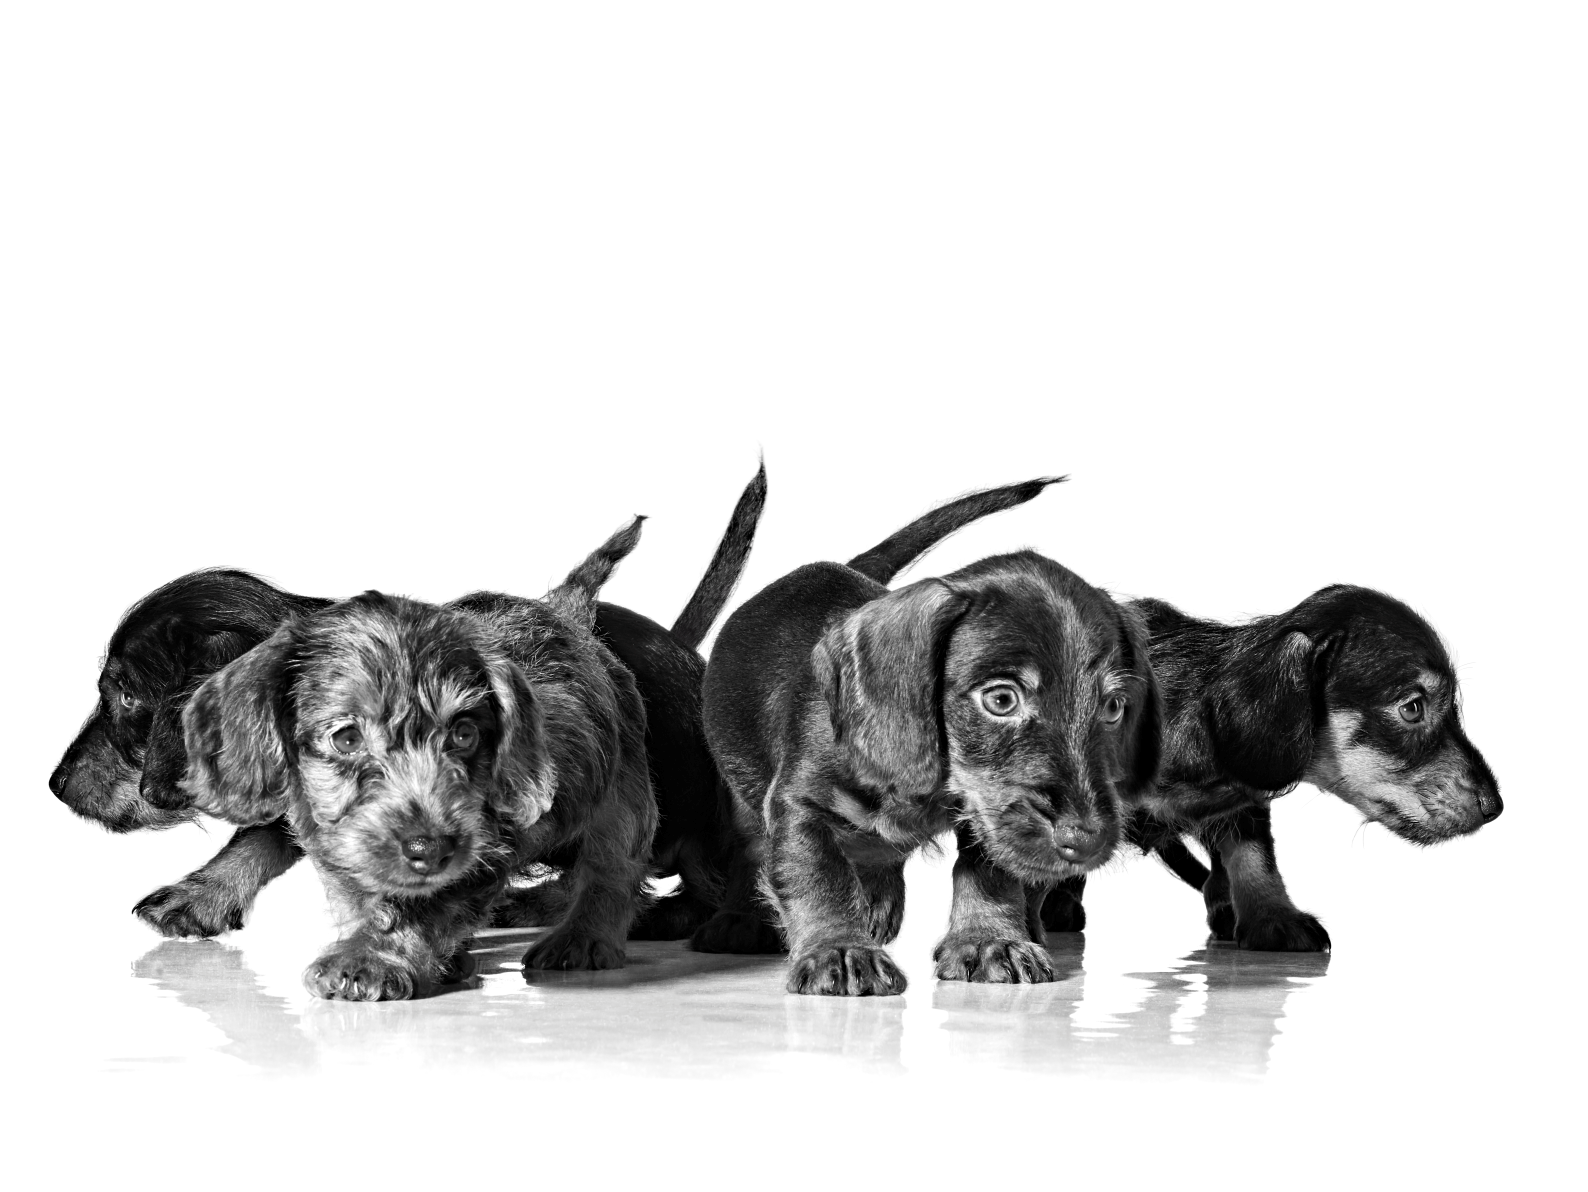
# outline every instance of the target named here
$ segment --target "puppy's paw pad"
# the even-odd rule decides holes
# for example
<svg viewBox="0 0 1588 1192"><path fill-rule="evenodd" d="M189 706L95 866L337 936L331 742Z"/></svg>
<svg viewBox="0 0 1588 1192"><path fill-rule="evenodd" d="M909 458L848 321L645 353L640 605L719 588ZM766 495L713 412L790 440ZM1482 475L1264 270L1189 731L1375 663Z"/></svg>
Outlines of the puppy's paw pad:
<svg viewBox="0 0 1588 1192"><path fill-rule="evenodd" d="M246 909L224 892L195 881L184 881L157 889L138 902L132 912L161 934L170 938L208 938L243 927Z"/></svg>
<svg viewBox="0 0 1588 1192"><path fill-rule="evenodd" d="M795 956L791 963L787 989L789 993L834 996L886 996L902 993L906 987L906 978L885 950L877 945L822 945Z"/></svg>
<svg viewBox="0 0 1588 1192"><path fill-rule="evenodd" d="M750 954L777 954L785 950L779 933L758 914L740 912L720 911L692 934L689 946L691 950L707 953Z"/></svg>
<svg viewBox="0 0 1588 1192"><path fill-rule="evenodd" d="M1294 952L1326 952L1331 950L1331 940L1326 930L1316 917L1302 912L1285 914L1261 915L1244 918L1236 924L1234 935L1239 947L1255 951Z"/></svg>
<svg viewBox="0 0 1588 1192"><path fill-rule="evenodd" d="M1046 949L1030 941L996 938L950 937L942 941L935 950L936 976L942 980L994 983L1044 983L1056 980L1057 975Z"/></svg>
<svg viewBox="0 0 1588 1192"><path fill-rule="evenodd" d="M574 971L618 969L625 966L625 952L622 945L602 938L559 932L553 932L537 942L525 953L522 963L525 970L555 970Z"/></svg>
<svg viewBox="0 0 1588 1192"><path fill-rule="evenodd" d="M1233 906L1228 903L1220 903L1208 907L1207 922L1210 932L1216 939L1227 942L1236 940L1235 930L1236 920Z"/></svg>
<svg viewBox="0 0 1588 1192"><path fill-rule="evenodd" d="M408 970L392 961L367 951L357 948L327 952L306 970L303 979L306 989L315 996L329 1000L365 1001L404 1000L411 998L415 992L415 980Z"/></svg>

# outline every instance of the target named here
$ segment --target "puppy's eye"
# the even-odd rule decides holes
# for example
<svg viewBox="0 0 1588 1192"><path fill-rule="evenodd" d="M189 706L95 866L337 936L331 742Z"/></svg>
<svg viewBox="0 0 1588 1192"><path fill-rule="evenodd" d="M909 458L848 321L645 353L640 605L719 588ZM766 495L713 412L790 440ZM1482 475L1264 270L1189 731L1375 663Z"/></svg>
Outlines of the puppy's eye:
<svg viewBox="0 0 1588 1192"><path fill-rule="evenodd" d="M138 701L130 692L123 691L119 693L119 702L122 708L130 710L135 707Z"/></svg>
<svg viewBox="0 0 1588 1192"><path fill-rule="evenodd" d="M1105 724L1116 724L1122 719L1128 703L1124 697L1116 694L1108 697L1099 708L1098 717Z"/></svg>
<svg viewBox="0 0 1588 1192"><path fill-rule="evenodd" d="M1020 694L1016 688L1006 683L985 688L980 694L980 701L983 708L991 715L1002 718L1012 716L1020 709L1022 702Z"/></svg>
<svg viewBox="0 0 1588 1192"><path fill-rule="evenodd" d="M1420 696L1401 703L1397 710L1401 719L1408 724L1420 723L1424 719L1425 708L1424 701Z"/></svg>
<svg viewBox="0 0 1588 1192"><path fill-rule="evenodd" d="M477 725L467 720L460 720L452 726L449 735L449 744L456 749L463 751L471 750L477 745L479 738L479 731Z"/></svg>
<svg viewBox="0 0 1588 1192"><path fill-rule="evenodd" d="M363 747L364 739L359 729L354 726L347 726L332 733L331 740L333 746L340 754L351 754L357 752Z"/></svg>

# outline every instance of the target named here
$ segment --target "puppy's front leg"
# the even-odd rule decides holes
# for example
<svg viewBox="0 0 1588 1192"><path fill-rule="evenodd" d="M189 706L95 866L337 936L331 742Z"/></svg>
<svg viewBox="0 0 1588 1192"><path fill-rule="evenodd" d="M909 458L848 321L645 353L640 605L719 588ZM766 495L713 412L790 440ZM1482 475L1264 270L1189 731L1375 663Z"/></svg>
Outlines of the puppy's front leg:
<svg viewBox="0 0 1588 1192"><path fill-rule="evenodd" d="M372 895L347 887L334 876L322 871L330 897L347 927L344 936L322 954L304 973L304 984L310 992L325 999L365 1001L404 1000L431 992L440 984L460 980L472 973L472 961L464 947L471 936L488 922L491 905L507 881L507 874L484 873L464 887L449 887L428 898L402 900Z"/></svg>
<svg viewBox="0 0 1588 1192"><path fill-rule="evenodd" d="M650 847L656 824L656 809L644 758L627 756L615 781L594 810L581 840L578 856L562 878L571 888L571 900L562 921L529 949L522 958L524 969L598 970L624 967L626 956L626 940L637 909L644 901Z"/></svg>
<svg viewBox="0 0 1588 1192"><path fill-rule="evenodd" d="M778 908L792 958L787 988L789 993L843 996L891 995L904 992L906 977L878 941L890 932L889 914L883 914L880 921L865 883L847 856L819 800L802 798L799 792L776 790L770 799L765 878ZM891 890L891 883L874 874L874 892ZM902 896L896 901L902 913Z"/></svg>
<svg viewBox="0 0 1588 1192"><path fill-rule="evenodd" d="M1034 925L1028 917L1028 892L1018 879L994 866L972 832L961 825L955 830L959 851L953 873L954 892L948 933L935 949L936 974L939 979L995 983L1044 983L1058 979L1046 948L1031 938Z"/></svg>
<svg viewBox="0 0 1588 1192"><path fill-rule="evenodd" d="M1218 855L1229 882L1230 897L1235 913L1234 939L1241 948L1266 951L1330 951L1330 936L1316 917L1299 910L1290 899L1277 867L1271 828L1271 815L1267 806L1241 812L1230 821L1216 840Z"/></svg>
<svg viewBox="0 0 1588 1192"><path fill-rule="evenodd" d="M177 883L156 889L136 904L132 912L167 937L210 937L243 927L246 914L263 886L292 867L303 854L285 819L280 819L239 829L215 857Z"/></svg>

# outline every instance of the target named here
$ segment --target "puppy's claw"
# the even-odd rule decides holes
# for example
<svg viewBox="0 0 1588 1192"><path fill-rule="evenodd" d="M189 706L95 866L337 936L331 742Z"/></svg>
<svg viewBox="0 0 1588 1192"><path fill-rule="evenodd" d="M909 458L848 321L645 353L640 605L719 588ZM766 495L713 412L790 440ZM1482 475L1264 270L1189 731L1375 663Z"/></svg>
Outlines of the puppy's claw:
<svg viewBox="0 0 1588 1192"><path fill-rule="evenodd" d="M934 952L938 979L990 983L1045 983L1055 981L1058 977L1046 949L1029 941L1021 940L951 937L940 942Z"/></svg>
<svg viewBox="0 0 1588 1192"><path fill-rule="evenodd" d="M691 950L707 953L752 954L777 954L785 951L782 939L775 927L769 924L758 914L751 912L720 911L694 932L689 944Z"/></svg>
<svg viewBox="0 0 1588 1192"><path fill-rule="evenodd" d="M601 938L554 931L535 943L524 955L522 963L525 970L610 970L624 967L626 961L625 950L621 944Z"/></svg>
<svg viewBox="0 0 1588 1192"><path fill-rule="evenodd" d="M306 970L303 978L306 989L315 996L329 1000L370 1001L406 1000L415 995L415 982L412 974L389 960L356 948L344 950L334 950L324 955Z"/></svg>
<svg viewBox="0 0 1588 1192"><path fill-rule="evenodd" d="M133 913L161 934L171 938L208 938L243 927L247 907L238 904L227 890L217 889L199 881L186 880L154 890L134 906Z"/></svg>
<svg viewBox="0 0 1588 1192"><path fill-rule="evenodd" d="M821 945L795 956L791 963L787 989L789 993L834 996L885 996L903 993L907 983L904 975L884 949L875 945Z"/></svg>
<svg viewBox="0 0 1588 1192"><path fill-rule="evenodd" d="M1234 934L1237 945L1242 948L1255 951L1294 952L1327 952L1331 950L1331 939L1317 917L1298 911L1288 913L1247 916L1236 923Z"/></svg>

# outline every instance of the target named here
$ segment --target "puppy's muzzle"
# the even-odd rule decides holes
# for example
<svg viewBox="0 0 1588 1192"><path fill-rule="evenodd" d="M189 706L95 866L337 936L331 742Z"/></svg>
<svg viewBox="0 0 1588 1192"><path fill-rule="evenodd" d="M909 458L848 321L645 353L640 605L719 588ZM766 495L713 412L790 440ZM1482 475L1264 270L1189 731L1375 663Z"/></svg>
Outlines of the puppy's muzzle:
<svg viewBox="0 0 1588 1192"><path fill-rule="evenodd" d="M1054 839L1056 851L1063 860L1074 865L1083 866L1100 859L1100 854L1106 853L1114 845L1114 834L1094 821L1061 820L1054 829Z"/></svg>
<svg viewBox="0 0 1588 1192"><path fill-rule="evenodd" d="M457 840L454 835L439 836L410 836L400 839L400 851L409 868L422 875L438 874L447 867L457 850Z"/></svg>

